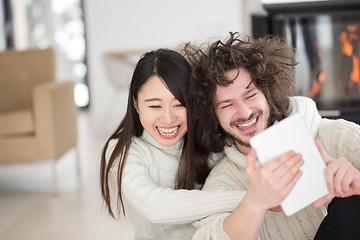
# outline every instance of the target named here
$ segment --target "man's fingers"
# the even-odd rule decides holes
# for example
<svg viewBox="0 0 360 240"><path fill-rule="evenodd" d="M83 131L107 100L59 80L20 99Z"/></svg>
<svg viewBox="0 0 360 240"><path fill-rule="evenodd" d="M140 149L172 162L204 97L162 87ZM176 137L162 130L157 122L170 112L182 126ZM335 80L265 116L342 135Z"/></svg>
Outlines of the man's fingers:
<svg viewBox="0 0 360 240"><path fill-rule="evenodd" d="M269 162L266 165L265 163L265 168L266 168L271 172L275 171L278 168L284 163L288 161L289 159L293 158L296 153L292 150L291 150L287 152L283 154L282 154Z"/></svg>
<svg viewBox="0 0 360 240"><path fill-rule="evenodd" d="M321 141L315 140L316 145L322 157L325 162L326 166L327 165L331 162L332 162L332 160L328 155L324 149L321 143L319 142Z"/></svg>
<svg viewBox="0 0 360 240"><path fill-rule="evenodd" d="M325 196L321 198L313 203L313 206L317 208L325 204L333 198L335 196L331 193L330 193Z"/></svg>
<svg viewBox="0 0 360 240"><path fill-rule="evenodd" d="M326 183L328 189L330 193L333 193L334 191L334 179L335 171L334 166L333 164L329 164L325 169L324 172Z"/></svg>
<svg viewBox="0 0 360 240"><path fill-rule="evenodd" d="M251 172L257 168L256 163L257 155L255 149L251 149L250 153L247 155L246 160L246 169L247 173Z"/></svg>
<svg viewBox="0 0 360 240"><path fill-rule="evenodd" d="M336 174L335 174L333 182L334 187L336 195L343 196L345 188L344 190L343 188L343 181L346 175L347 171L347 170L346 166L338 164L342 162L338 162L337 164L339 165L337 168Z"/></svg>

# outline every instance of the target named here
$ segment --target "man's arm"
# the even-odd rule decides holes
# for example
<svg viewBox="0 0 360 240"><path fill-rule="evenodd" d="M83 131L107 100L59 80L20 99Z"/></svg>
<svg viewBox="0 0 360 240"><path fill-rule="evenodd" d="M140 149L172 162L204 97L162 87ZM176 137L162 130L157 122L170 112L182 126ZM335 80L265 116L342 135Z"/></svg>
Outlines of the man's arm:
<svg viewBox="0 0 360 240"><path fill-rule="evenodd" d="M261 167L256 166L256 150L252 150L246 159L246 172L248 176L249 188L248 192L244 199L236 210L226 218L223 223L225 232L229 235L231 239L257 239L261 225L267 210L280 205L283 200L290 192L298 180L299 180L302 173L300 169L304 162L301 156L292 151L290 151L280 156Z"/></svg>
<svg viewBox="0 0 360 240"><path fill-rule="evenodd" d="M220 237L224 238L239 239L258 239L259 231L266 212L270 208L278 206L281 202L289 193L302 174L300 168L303 163L301 156L291 151L284 154L264 165L260 167L256 167L256 153L253 149L246 159L246 174L248 175L249 189L246 195L237 208L229 215L220 217L212 216L203 221L203 225L199 224L194 224L200 227L192 239L216 239Z"/></svg>

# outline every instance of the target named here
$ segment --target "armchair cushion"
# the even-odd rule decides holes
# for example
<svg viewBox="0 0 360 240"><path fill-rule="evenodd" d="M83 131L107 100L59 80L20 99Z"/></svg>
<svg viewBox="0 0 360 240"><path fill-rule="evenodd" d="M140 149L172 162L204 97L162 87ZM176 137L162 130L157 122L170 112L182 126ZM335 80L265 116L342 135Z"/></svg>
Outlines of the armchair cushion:
<svg viewBox="0 0 360 240"><path fill-rule="evenodd" d="M4 112L0 113L0 137L2 137L10 135L16 135L20 134L24 135L30 134L34 134L34 128L33 115L31 109L22 109L24 110L20 110Z"/></svg>
<svg viewBox="0 0 360 240"><path fill-rule="evenodd" d="M38 138L39 150L41 156L49 158L57 158L67 150L76 144L77 138L77 108L74 102L74 82L56 82L54 83L49 83L38 85L33 91L33 100L35 125L37 140Z"/></svg>

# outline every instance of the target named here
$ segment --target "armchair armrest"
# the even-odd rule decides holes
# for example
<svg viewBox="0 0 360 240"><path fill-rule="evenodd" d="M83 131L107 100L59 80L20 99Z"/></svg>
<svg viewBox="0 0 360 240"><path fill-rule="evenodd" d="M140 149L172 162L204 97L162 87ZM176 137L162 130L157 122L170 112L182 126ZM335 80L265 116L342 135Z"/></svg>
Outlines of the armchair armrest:
<svg viewBox="0 0 360 240"><path fill-rule="evenodd" d="M38 139L40 156L44 158L56 158L76 144L78 135L77 134L77 108L74 101L74 82L56 82L54 83L49 83L41 84L35 87L32 93L35 126L36 132L36 138Z"/></svg>

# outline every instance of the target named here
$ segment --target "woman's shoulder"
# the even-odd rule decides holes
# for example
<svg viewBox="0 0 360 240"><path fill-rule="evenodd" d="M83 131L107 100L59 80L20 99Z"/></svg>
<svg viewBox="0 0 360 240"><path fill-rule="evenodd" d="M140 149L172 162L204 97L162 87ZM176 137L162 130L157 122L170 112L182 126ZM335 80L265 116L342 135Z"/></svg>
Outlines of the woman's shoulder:
<svg viewBox="0 0 360 240"><path fill-rule="evenodd" d="M149 147L147 146L149 145L145 140L140 137L133 137L131 141L130 147L129 151L135 151L144 150ZM119 140L117 139L111 139L109 142L108 146L106 150L106 155L113 152L118 143Z"/></svg>

